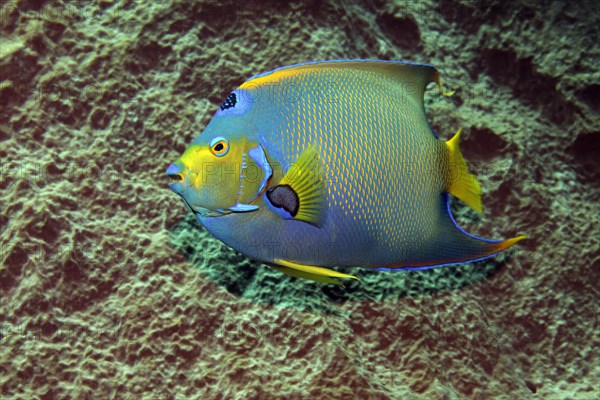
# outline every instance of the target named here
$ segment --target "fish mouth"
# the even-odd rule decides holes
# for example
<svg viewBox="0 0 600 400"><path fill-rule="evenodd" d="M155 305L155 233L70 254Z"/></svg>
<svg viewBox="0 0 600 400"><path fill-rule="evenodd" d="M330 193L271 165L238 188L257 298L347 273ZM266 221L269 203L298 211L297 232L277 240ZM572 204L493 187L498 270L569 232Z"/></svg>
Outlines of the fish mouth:
<svg viewBox="0 0 600 400"><path fill-rule="evenodd" d="M220 217L231 213L232 211L225 209L219 209L221 208L214 209L198 206L194 206L187 200L187 196L191 187L189 184L188 178L186 174L182 173L180 167L176 164L172 164L167 170L167 175L171 178L171 182L168 185L171 190L181 198L187 208L197 216L197 218L202 219L212 217Z"/></svg>

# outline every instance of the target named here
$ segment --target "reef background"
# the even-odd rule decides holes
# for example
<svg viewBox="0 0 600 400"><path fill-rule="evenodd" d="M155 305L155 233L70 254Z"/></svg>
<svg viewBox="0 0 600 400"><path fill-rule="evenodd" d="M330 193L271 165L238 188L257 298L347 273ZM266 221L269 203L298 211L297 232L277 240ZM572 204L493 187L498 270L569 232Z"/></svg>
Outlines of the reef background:
<svg viewBox="0 0 600 400"><path fill-rule="evenodd" d="M598 399L600 391L599 322L600 243L600 85L599 14L593 1L434 1L412 2L355 1L253 2L224 0L216 1L113 2L9 1L0 2L0 156L1 160L0 395L3 399L420 399ZM483 186L485 213L480 217L457 201L453 206L457 219L468 231L488 237L529 236L516 250L488 262L416 273L386 273L352 269L364 281L334 288L288 278L231 250L200 228L168 187L164 171L196 137L231 90L256 73L303 61L350 58L400 59L437 65L447 87L460 89L452 99L441 98L433 87L427 93L427 109L434 128L445 138L463 126L463 152Z"/></svg>

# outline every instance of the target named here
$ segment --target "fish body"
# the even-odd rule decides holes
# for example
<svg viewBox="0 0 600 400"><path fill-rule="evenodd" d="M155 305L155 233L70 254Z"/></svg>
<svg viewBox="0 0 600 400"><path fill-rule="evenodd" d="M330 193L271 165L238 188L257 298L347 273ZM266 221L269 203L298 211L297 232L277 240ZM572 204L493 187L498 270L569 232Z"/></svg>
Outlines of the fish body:
<svg viewBox="0 0 600 400"><path fill-rule="evenodd" d="M400 62L372 61L325 61L285 67L253 77L230 94L203 132L167 171L172 180L171 187L197 215L200 223L217 238L250 257L269 264L288 274L328 283L338 283L337 278L352 277L327 268L335 266L418 269L471 261L488 257L516 243L521 237L500 241L481 239L468 234L456 225L448 209L448 193L454 194L475 209L481 210L480 189L475 177L469 173L458 147L459 132L449 141L438 139L427 121L423 103L424 88L431 82L440 83L437 70L433 66Z"/></svg>

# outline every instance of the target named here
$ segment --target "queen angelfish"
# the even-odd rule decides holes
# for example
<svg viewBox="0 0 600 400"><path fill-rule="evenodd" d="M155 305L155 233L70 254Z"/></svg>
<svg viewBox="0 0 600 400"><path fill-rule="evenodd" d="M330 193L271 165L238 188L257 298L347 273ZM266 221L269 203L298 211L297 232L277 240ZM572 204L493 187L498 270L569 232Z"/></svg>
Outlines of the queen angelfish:
<svg viewBox="0 0 600 400"><path fill-rule="evenodd" d="M356 266L380 269L424 269L474 261L493 256L521 240L524 236L501 240L484 239L468 234L457 225L450 213L448 194L454 195L475 210L482 211L480 187L474 175L470 174L459 148L460 130L448 141L437 138L427 120L423 100L425 88L431 81L436 83L444 95L438 72L433 66L403 62L355 60L314 62L284 67L252 77L229 95L205 129L167 170L171 189L180 196L202 225L217 238L251 258L264 262L287 274L326 283L340 283L339 278L357 278L329 268L335 266Z"/></svg>

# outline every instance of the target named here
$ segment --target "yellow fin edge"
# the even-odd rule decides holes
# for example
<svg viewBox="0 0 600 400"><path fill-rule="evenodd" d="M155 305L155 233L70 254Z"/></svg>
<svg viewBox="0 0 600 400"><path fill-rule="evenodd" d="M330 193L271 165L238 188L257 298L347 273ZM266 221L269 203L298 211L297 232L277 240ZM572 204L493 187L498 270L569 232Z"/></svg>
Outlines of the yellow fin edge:
<svg viewBox="0 0 600 400"><path fill-rule="evenodd" d="M491 253L496 253L507 249L511 247L522 240L528 238L524 235L521 235L516 237L507 239L492 245Z"/></svg>
<svg viewBox="0 0 600 400"><path fill-rule="evenodd" d="M445 142L449 151L450 157L450 170L447 187L448 192L465 202L469 207L481 213L483 208L481 198L481 188L475 176L469 172L467 164L460 150L459 145L460 136L462 129L461 127L452 138Z"/></svg>
<svg viewBox="0 0 600 400"><path fill-rule="evenodd" d="M433 78L434 81L438 86L442 95L448 97L449 97L455 94L457 90L450 91L446 91L443 86L439 72L438 73L437 68L434 73Z"/></svg>
<svg viewBox="0 0 600 400"><path fill-rule="evenodd" d="M299 201L298 213L295 215L294 219L310 223L319 227L323 221L326 210L326 201L324 181L321 176L322 172L318 160L318 154L315 145L309 145L300 155L297 160L288 170L278 185L288 185L294 190L298 197Z"/></svg>
<svg viewBox="0 0 600 400"><path fill-rule="evenodd" d="M279 259L273 261L278 265L272 265L275 269L281 272L294 277L311 280L318 282L329 284L335 284L343 286L341 282L334 278L352 279L361 280L357 277L352 275L346 274L322 267L299 264L290 261Z"/></svg>

